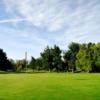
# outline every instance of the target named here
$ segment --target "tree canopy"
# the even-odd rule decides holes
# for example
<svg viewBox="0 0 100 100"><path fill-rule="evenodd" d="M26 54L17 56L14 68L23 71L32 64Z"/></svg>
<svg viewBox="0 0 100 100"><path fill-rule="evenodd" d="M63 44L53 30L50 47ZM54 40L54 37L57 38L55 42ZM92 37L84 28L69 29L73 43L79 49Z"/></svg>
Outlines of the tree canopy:
<svg viewBox="0 0 100 100"><path fill-rule="evenodd" d="M81 71L88 72L100 72L100 43L85 43L81 44L72 42L68 47L68 49L63 53L59 46L55 45L52 47L47 46L43 51L43 52L40 53L40 57L38 58L31 57L31 61L29 62L27 67L34 70L39 70L56 71L58 72L65 71L71 72L69 71L76 72L83 72ZM25 69L26 62L23 58L23 60L17 60L15 63L13 60L9 60L7 57L5 52L1 49L0 50L0 70L6 70L4 71L11 70L20 70Z"/></svg>
<svg viewBox="0 0 100 100"><path fill-rule="evenodd" d="M2 70L6 71L12 69L12 67L13 67L11 63L8 59L5 52L1 49L0 50L0 70Z"/></svg>

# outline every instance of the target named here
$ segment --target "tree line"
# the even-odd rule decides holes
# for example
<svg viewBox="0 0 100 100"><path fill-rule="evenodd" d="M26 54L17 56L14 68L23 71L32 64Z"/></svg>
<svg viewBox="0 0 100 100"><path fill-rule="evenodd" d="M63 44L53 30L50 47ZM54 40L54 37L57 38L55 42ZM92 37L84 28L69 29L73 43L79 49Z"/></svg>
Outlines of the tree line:
<svg viewBox="0 0 100 100"><path fill-rule="evenodd" d="M6 70L18 71L30 69L35 70L44 70L52 72L52 71L61 72L100 72L100 43L85 43L81 44L73 42L67 47L69 48L65 51L63 51L58 47L60 46L55 45L52 47L47 46L44 50L44 51L40 53L40 57L38 58L31 57L31 61L29 62L28 63L25 59L16 61L15 63L15 61L11 59L9 60L7 57L5 51L4 53L2 49L0 49L0 70L3 70L8 71ZM27 68L26 66L27 64Z"/></svg>

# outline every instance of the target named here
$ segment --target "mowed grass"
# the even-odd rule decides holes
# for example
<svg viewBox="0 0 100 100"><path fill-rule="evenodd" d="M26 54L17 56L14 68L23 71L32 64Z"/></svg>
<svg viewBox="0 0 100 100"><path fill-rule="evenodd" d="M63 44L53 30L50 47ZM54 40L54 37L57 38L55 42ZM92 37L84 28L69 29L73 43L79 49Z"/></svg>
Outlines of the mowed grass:
<svg viewBox="0 0 100 100"><path fill-rule="evenodd" d="M100 100L100 74L79 74L55 73L38 73L36 74L0 74L0 100Z"/></svg>

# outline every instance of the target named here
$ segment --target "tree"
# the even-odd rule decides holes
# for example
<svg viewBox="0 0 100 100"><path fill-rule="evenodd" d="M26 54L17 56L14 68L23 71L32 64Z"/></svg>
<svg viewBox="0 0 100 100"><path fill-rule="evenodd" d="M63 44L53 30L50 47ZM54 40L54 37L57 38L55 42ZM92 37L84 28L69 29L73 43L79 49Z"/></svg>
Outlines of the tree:
<svg viewBox="0 0 100 100"><path fill-rule="evenodd" d="M31 57L31 61L30 62L29 67L33 69L33 70L36 69L36 59L33 57Z"/></svg>
<svg viewBox="0 0 100 100"><path fill-rule="evenodd" d="M36 61L36 69L38 70L42 70L46 68L43 66L43 62L41 57L39 58L37 58Z"/></svg>
<svg viewBox="0 0 100 100"><path fill-rule="evenodd" d="M93 64L92 55L92 48L91 50L92 44L82 44L81 46L80 44L80 49L77 55L76 56L77 60L76 61L76 66L77 70L88 72L92 71Z"/></svg>
<svg viewBox="0 0 100 100"><path fill-rule="evenodd" d="M67 71L68 71L73 68L70 66L72 65L71 58L71 51L69 50L65 52L63 57L64 59L65 66Z"/></svg>
<svg viewBox="0 0 100 100"><path fill-rule="evenodd" d="M7 58L6 54L1 48L0 51L0 70L5 70L3 71L12 70L13 67L11 63Z"/></svg>
<svg viewBox="0 0 100 100"><path fill-rule="evenodd" d="M61 57L61 52L62 52L59 47L55 45L53 49L50 50L52 50L53 60L53 68L56 68L57 73L58 71L62 71L63 69Z"/></svg>
<svg viewBox="0 0 100 100"><path fill-rule="evenodd" d="M95 45L94 48L94 53L93 58L94 56L94 62L93 71L96 72L100 72L100 43L99 43Z"/></svg>
<svg viewBox="0 0 100 100"><path fill-rule="evenodd" d="M55 68L56 70L57 71L62 70L62 64L61 55L61 51L59 47L55 45L53 48L49 48L47 45L47 48L43 51L45 52L41 53L41 57L43 61L43 65L46 66L44 67L50 71L54 70Z"/></svg>
<svg viewBox="0 0 100 100"><path fill-rule="evenodd" d="M53 69L53 65L52 64L53 60L53 56L50 48L47 46L47 48L43 51L45 52L41 53L41 57L43 61L43 66L45 66L45 70L46 69L50 71Z"/></svg>
<svg viewBox="0 0 100 100"><path fill-rule="evenodd" d="M16 64L14 60L13 59L9 59L10 64L11 62L12 70L15 71L16 71Z"/></svg>
<svg viewBox="0 0 100 100"><path fill-rule="evenodd" d="M63 57L67 67L67 70L70 71L70 70L75 71L76 69L76 63L75 65L76 60L76 56L79 51L79 46L81 46L77 43L72 42L69 46L69 50L64 53L64 57Z"/></svg>

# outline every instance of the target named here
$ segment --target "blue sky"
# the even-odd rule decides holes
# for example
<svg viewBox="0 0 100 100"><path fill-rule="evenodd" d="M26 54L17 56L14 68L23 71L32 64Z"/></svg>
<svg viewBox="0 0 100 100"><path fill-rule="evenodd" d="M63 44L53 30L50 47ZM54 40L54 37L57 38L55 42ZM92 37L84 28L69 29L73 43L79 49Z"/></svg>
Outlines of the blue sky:
<svg viewBox="0 0 100 100"><path fill-rule="evenodd" d="M0 0L0 48L3 48L4 50L7 54L9 58L17 59L21 58L20 59L24 58L24 54L26 50L28 53L28 57L30 60L31 55L35 57L39 57L39 55L47 45L52 46L56 44L63 50L67 49L67 45L68 46L70 42L77 42L81 43L86 42L84 43L91 42L100 42L100 0Z"/></svg>

